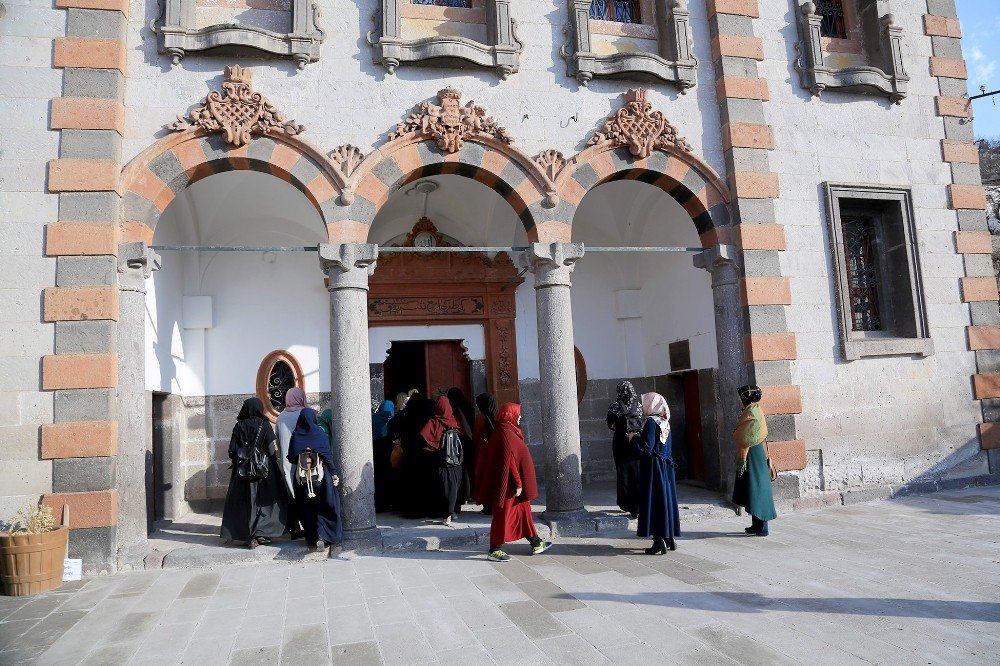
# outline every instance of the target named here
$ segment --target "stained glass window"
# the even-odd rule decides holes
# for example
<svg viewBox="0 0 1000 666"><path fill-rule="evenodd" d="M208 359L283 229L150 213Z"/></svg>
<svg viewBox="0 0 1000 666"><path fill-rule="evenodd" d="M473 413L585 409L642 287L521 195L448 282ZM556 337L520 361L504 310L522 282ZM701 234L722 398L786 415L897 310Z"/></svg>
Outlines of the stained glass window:
<svg viewBox="0 0 1000 666"><path fill-rule="evenodd" d="M602 20L613 21L623 23L641 23L641 19L639 5L639 0L592 0L590 8L590 18L598 20Z"/></svg>
<svg viewBox="0 0 1000 666"><path fill-rule="evenodd" d="M295 376L293 371L289 364L282 360L278 360L272 367L269 373L267 391L269 401L274 410L280 412L284 410L286 393L295 386Z"/></svg>
<svg viewBox="0 0 1000 666"><path fill-rule="evenodd" d="M883 330L879 305L879 260L875 224L871 217L844 217L843 222L844 249L846 257L849 300L853 330L858 331L876 331Z"/></svg>
<svg viewBox="0 0 1000 666"><path fill-rule="evenodd" d="M822 17L821 26L821 35L825 37L843 39L847 39L847 31L845 21L843 5L843 0L816 0L816 13Z"/></svg>
<svg viewBox="0 0 1000 666"><path fill-rule="evenodd" d="M472 8L472 0L411 0L411 4L428 5L463 8Z"/></svg>

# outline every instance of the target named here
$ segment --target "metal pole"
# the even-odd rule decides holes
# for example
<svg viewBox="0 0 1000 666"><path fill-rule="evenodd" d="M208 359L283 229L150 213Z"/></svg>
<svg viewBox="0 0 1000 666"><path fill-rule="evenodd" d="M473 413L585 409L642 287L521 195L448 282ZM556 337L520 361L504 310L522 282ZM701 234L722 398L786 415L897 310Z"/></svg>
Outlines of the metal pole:
<svg viewBox="0 0 1000 666"><path fill-rule="evenodd" d="M157 251L199 251L222 252L318 252L318 246L217 246L185 245L156 245L151 247ZM440 252L465 253L527 252L527 246L460 246L456 247L379 247L379 253L411 253L424 254ZM611 246L586 246L586 253L660 253L667 252L690 253L700 253L705 249L701 247L680 247L666 246L652 247L630 246L617 247Z"/></svg>

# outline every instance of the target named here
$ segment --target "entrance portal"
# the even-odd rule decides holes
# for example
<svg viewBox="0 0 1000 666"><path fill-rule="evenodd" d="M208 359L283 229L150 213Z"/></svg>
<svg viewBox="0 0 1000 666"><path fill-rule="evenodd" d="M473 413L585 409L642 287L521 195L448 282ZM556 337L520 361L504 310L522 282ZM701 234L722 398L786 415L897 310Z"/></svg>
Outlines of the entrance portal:
<svg viewBox="0 0 1000 666"><path fill-rule="evenodd" d="M393 400L398 393L418 389L425 395L431 397L436 396L440 390L458 386L471 401L472 390L471 365L460 340L441 340L435 341L393 342L384 365L384 387L385 399Z"/></svg>

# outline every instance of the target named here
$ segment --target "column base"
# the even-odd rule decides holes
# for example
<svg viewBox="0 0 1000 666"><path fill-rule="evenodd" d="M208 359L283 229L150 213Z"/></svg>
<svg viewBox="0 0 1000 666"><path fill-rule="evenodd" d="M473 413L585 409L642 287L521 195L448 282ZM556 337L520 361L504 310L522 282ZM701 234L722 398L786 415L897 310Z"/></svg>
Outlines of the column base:
<svg viewBox="0 0 1000 666"><path fill-rule="evenodd" d="M538 516L539 520L549 526L552 537L565 536L592 536L596 533L628 529L628 517L601 512L590 511L583 509L570 511L545 511Z"/></svg>
<svg viewBox="0 0 1000 666"><path fill-rule="evenodd" d="M344 540L341 546L341 552L370 553L381 553L383 544L381 530L377 527L360 529L344 529Z"/></svg>

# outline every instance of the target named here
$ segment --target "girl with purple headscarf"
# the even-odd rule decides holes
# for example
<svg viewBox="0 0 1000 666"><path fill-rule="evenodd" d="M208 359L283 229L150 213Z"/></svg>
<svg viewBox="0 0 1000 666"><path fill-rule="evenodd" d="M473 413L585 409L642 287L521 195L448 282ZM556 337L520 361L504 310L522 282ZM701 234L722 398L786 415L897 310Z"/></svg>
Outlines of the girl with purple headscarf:
<svg viewBox="0 0 1000 666"><path fill-rule="evenodd" d="M292 475L292 465L287 459L291 436L296 427L300 411L307 406L306 395L303 389L294 386L286 392L285 399L285 408L278 416L276 426L280 450L280 458L283 462L283 475L290 495L294 496L294 487Z"/></svg>

